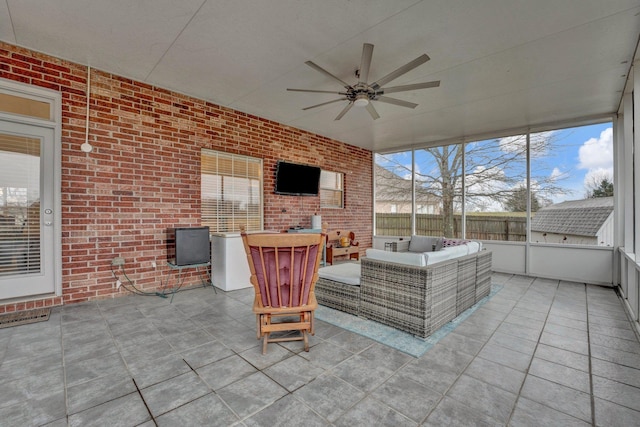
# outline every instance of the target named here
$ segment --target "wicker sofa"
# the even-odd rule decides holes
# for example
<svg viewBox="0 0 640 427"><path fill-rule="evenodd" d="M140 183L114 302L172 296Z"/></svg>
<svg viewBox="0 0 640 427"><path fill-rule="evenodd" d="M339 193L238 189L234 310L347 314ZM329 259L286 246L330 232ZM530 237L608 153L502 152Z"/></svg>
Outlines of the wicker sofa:
<svg viewBox="0 0 640 427"><path fill-rule="evenodd" d="M489 294L491 283L491 268L492 252L481 249L481 244L476 252L466 253L463 248L454 250L453 256L445 257L440 252L430 264L424 256L422 261L419 254L404 251L404 244L395 246L396 252L369 249L366 256L361 261L359 286L342 283L338 277L328 278L321 275L316 285L316 295L319 303L385 324L421 337L426 337Z"/></svg>

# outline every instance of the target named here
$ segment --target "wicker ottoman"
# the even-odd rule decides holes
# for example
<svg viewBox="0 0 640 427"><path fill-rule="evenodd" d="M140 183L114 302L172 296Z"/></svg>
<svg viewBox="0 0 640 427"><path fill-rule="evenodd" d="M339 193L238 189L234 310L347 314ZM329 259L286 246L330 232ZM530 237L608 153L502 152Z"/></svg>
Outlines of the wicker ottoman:
<svg viewBox="0 0 640 427"><path fill-rule="evenodd" d="M326 267L320 268L318 272L319 278L315 286L315 292L316 298L319 304L352 314L359 315L360 295L360 288L359 284L361 267L359 263L342 263Z"/></svg>

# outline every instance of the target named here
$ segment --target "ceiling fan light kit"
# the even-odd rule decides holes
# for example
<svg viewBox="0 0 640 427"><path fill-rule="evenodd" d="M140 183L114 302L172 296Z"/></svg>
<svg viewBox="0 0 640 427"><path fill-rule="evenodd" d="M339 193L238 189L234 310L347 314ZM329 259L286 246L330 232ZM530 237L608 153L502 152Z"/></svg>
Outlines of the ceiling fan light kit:
<svg viewBox="0 0 640 427"><path fill-rule="evenodd" d="M334 91L287 88L288 91L315 93L328 93L341 95L341 98L303 108L304 111L329 104L346 100L348 103L334 120L339 120L349 111L352 106L365 107L374 120L380 117L373 105L372 100L413 109L417 104L394 98L386 97L384 93L393 93L437 87L440 85L440 81L435 81L411 84L385 88L383 86L431 59L428 55L424 54L374 82L369 84L367 81L372 58L373 44L364 43L360 67L356 72L358 79L357 84L351 85L319 66L311 61L304 62L309 66L338 82L344 87L346 91Z"/></svg>

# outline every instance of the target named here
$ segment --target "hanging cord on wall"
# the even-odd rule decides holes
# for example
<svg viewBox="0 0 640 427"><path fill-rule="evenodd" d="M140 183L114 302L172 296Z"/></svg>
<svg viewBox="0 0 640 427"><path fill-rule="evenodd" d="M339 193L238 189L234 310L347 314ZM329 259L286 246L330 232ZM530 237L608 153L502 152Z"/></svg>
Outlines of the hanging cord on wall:
<svg viewBox="0 0 640 427"><path fill-rule="evenodd" d="M81 146L81 150L86 153L89 153L93 151L93 148L89 142L89 123L90 103L91 81L91 68L92 67L88 66L87 71L87 78L86 101L86 107L85 130L85 142Z"/></svg>

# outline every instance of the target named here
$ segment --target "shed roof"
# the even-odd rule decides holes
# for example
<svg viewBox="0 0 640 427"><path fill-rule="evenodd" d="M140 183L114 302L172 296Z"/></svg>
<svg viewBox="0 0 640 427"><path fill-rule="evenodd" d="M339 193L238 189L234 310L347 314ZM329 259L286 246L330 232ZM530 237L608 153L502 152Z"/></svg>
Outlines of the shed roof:
<svg viewBox="0 0 640 427"><path fill-rule="evenodd" d="M584 236L595 236L609 216L613 211L613 197L602 197L571 201L566 201L543 208L538 211L532 219L531 227L532 231L541 232L547 232L560 234Z"/></svg>

